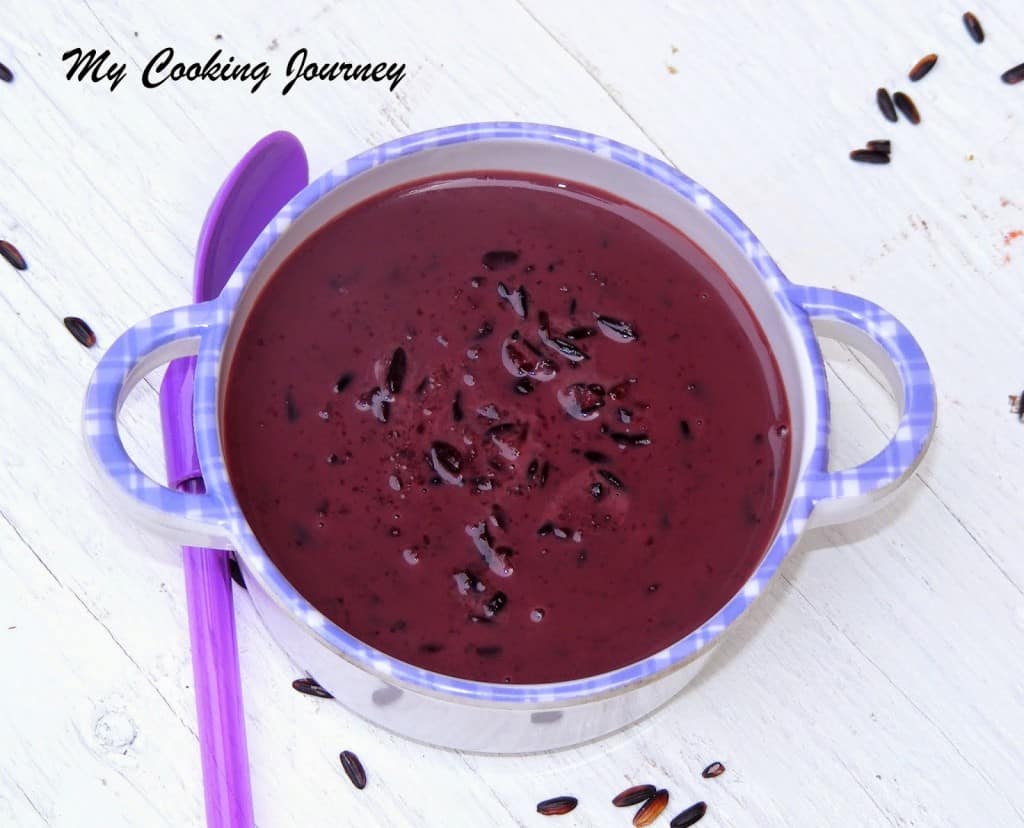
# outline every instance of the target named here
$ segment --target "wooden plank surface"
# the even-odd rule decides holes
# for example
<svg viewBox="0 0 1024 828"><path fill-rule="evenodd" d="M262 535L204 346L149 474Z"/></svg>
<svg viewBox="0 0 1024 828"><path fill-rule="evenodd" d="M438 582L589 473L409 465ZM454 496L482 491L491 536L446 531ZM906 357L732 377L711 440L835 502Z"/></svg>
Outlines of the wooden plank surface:
<svg viewBox="0 0 1024 828"><path fill-rule="evenodd" d="M1013 0L976 4L989 38L979 47L965 35L957 4L743 0L599 5L581 0L414 3L130 2L38 0L5 5L0 58L17 76L0 87L0 235L21 248L30 270L0 269L0 646L6 677L0 684L0 826L200 825L202 802L180 557L175 547L122 520L102 499L81 447L79 416L83 389L97 358L117 334L148 314L189 301L193 247L206 206L231 164L263 133L289 128L305 143L314 175L379 141L446 123L498 119L547 121L602 133L663 157L717 193L752 227L793 280L859 292L891 310L915 332L929 357L939 385L940 423L931 452L898 501L871 519L806 536L769 592L718 650L697 685L642 723L609 739L558 753L519 758L470 756L417 745L374 729L336 704L300 697L288 687L297 670L267 636L241 592L237 602L257 819L261 825L546 825L533 806L547 796L573 792L583 804L557 825L628 825L607 801L625 785L650 780L672 789L671 815L697 797L709 801L708 826L1020 825L1024 816L1024 556L1020 555L1023 428L1007 411L1006 396L1024 385L1024 237L1024 87L1000 84L999 73L1024 59L1024 24ZM834 414L834 464L851 466L883 446L895 422L895 405L877 374L846 348L827 343ZM254 95L237 84L180 83L142 89L139 68L168 44L183 58L203 61L218 47L244 61L270 60L276 74ZM407 75L393 94L377 85L306 83L281 96L286 58L302 46L316 59L404 61ZM162 469L154 376L134 394L124 414L130 452L153 474ZM75 46L109 48L130 74L117 90L65 80L60 54ZM909 89L923 114L920 127L883 122L872 100L878 85ZM876 169L847 162L848 149L883 136L893 139L893 165ZM362 756L372 781L361 794L345 782L335 757L345 747ZM95 350L82 350L60 325L68 313L88 318L101 340ZM934 72L910 90L904 73L930 50L941 54ZM698 772L713 758L727 763L727 774L709 783Z"/></svg>

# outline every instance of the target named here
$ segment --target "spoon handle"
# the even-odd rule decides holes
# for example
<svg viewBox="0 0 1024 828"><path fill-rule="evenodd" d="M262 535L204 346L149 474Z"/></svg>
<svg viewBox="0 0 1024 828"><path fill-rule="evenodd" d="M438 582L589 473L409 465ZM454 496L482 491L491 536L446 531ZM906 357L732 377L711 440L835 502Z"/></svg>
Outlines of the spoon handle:
<svg viewBox="0 0 1024 828"><path fill-rule="evenodd" d="M183 555L197 712L197 721L200 738L207 822L208 828L252 828L254 821L234 612L230 598L231 590L227 551L184 546Z"/></svg>
<svg viewBox="0 0 1024 828"><path fill-rule="evenodd" d="M183 559L207 828L254 828L251 785L228 553L218 549L183 547ZM247 250L282 206L308 182L308 165L301 144L292 134L277 132L263 138L237 164L219 190L204 222L196 256L195 299L202 302L217 296ZM160 393L166 459L171 485L186 492L204 492L194 438L193 419L193 382L195 357L171 362Z"/></svg>

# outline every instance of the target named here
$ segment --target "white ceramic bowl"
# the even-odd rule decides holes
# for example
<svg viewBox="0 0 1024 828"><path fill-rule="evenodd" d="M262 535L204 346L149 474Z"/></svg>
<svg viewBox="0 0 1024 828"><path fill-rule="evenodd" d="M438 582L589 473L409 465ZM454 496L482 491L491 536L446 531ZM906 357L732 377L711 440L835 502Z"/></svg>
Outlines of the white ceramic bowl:
<svg viewBox="0 0 1024 828"><path fill-rule="evenodd" d="M235 549L258 612L282 647L342 703L371 721L412 738L434 744L490 753L514 753L556 748L600 736L634 721L675 695L701 667L701 657L762 591L807 524L847 520L863 515L911 474L925 451L935 424L935 393L928 366L915 340L895 318L863 298L789 283L755 237L729 209L691 179L654 158L610 140L573 130L532 124L465 124L406 137L365 152L316 180L286 205L254 244L218 299L158 314L122 335L101 359L87 393L84 415L85 442L102 478L127 515L146 522L165 535L192 545ZM296 246L343 211L377 193L424 177L484 169L542 174L601 188L656 214L688 235L718 263L747 301L767 337L782 374L791 413L791 471L781 519L772 543L751 578L710 620L662 652L607 674L542 685L489 684L445 676L399 661L359 641L324 617L288 583L261 547L241 513L224 466L220 431L225 373L244 321L261 287ZM198 352L194 414L198 454L206 485L206 494L176 492L146 477L127 456L118 433L117 414L132 387L156 365ZM900 423L892 443L856 469L829 473L827 459L829 411L824 365L814 332L852 343L877 362L891 380L900 408Z"/></svg>

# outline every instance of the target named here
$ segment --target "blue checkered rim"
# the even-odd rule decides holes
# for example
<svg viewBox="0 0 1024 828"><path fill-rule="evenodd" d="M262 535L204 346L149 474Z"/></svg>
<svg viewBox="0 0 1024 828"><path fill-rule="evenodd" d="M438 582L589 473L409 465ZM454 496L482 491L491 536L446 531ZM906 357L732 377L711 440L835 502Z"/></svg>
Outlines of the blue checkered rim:
<svg viewBox="0 0 1024 828"><path fill-rule="evenodd" d="M234 545L267 592L338 654L402 685L482 703L517 704L556 704L594 698L636 684L687 660L720 636L762 592L803 529L815 505L821 501L867 494L902 478L917 464L930 438L935 420L935 394L930 371L917 342L895 318L867 300L830 290L793 285L785 277L751 231L716 197L673 167L642 152L609 139L566 128L522 123L478 123L442 128L394 140L359 155L308 185L285 206L252 246L218 300L161 313L121 335L100 361L86 395L84 426L88 450L121 501L139 515L173 529ZM542 685L490 684L448 677L392 658L354 638L325 617L296 592L262 550L241 512L230 485L221 452L216 401L221 353L236 302L263 257L294 220L327 193L360 173L392 159L447 145L496 139L558 144L605 157L649 176L697 206L719 225L752 262L799 333L813 368L817 415L815 447L776 536L759 567L737 594L706 623L668 648L634 664L594 677ZM810 323L811 317L836 319L867 332L893 360L903 383L902 415L895 439L877 455L853 470L827 472L828 402L824 363ZM117 430L117 412L127 390L144 370L181 353L180 339L199 339L194 420L207 493L203 496L173 491L145 476L127 456Z"/></svg>

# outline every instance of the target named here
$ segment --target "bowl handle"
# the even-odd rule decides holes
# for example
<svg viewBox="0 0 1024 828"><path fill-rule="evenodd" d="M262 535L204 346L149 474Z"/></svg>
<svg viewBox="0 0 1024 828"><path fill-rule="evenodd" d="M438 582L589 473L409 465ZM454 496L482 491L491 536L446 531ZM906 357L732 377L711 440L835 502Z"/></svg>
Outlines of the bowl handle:
<svg viewBox="0 0 1024 828"><path fill-rule="evenodd" d="M864 517L872 512L912 474L921 461L933 434L936 422L936 394L932 374L920 346L903 324L885 310L863 298L833 290L795 285L788 296L808 314L816 334L848 344L868 356L883 372L895 394L899 409L899 423L894 437L888 445L872 458L852 469L823 473L814 486L819 491L810 520L812 526L830 525Z"/></svg>
<svg viewBox="0 0 1024 828"><path fill-rule="evenodd" d="M214 301L162 312L140 323L120 336L99 361L88 386L83 413L83 428L87 451L116 505L131 516L152 526L169 538L189 545L216 548L228 547L228 512L215 493L182 492L165 486L146 475L128 456L119 433L118 414L133 387L155 368L173 359L198 353L200 339L219 313Z"/></svg>

